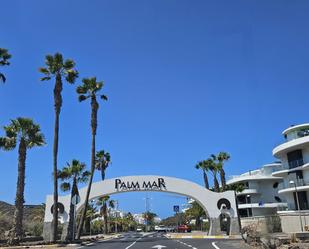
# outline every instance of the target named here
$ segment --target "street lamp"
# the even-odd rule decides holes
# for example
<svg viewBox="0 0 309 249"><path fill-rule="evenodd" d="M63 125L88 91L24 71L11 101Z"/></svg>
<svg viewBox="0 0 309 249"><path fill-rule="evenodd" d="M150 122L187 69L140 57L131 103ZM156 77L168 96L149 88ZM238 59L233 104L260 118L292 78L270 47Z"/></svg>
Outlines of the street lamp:
<svg viewBox="0 0 309 249"><path fill-rule="evenodd" d="M251 214L252 218L253 216L252 203L250 198L250 200ZM251 196L249 194L245 196L247 197L247 202ZM249 210L248 212L248 218L249 216Z"/></svg>
<svg viewBox="0 0 309 249"><path fill-rule="evenodd" d="M300 208L299 202L298 193L297 189L296 184L292 179L289 183L290 185L294 185L296 198L297 206L297 210L299 211L299 215L301 230L303 233L303 227Z"/></svg>

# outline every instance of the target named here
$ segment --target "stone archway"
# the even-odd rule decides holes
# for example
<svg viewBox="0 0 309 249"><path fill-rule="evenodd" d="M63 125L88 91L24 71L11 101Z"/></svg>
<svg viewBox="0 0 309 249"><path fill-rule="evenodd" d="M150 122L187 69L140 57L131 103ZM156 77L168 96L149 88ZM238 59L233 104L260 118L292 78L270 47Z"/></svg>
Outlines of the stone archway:
<svg viewBox="0 0 309 249"><path fill-rule="evenodd" d="M138 176L127 176L110 179L93 183L89 200L103 196L126 192L149 191L153 191L171 193L183 195L192 198L198 202L208 215L210 222L210 226L209 235L217 235L222 234L220 223L220 218L222 213L228 214L230 218L230 227L229 235L239 234L239 227L237 214L237 210L234 191L228 191L220 193L216 193L206 189L202 186L190 181L182 179L171 177L151 175L142 175ZM46 205L44 221L44 230L43 234L45 239L49 241L51 232L52 213L50 211L53 204L53 195L48 195L46 199ZM69 220L70 194L65 196L60 196L58 200L64 207L64 211L59 215L62 223L67 224ZM81 208L84 202L86 195L86 187L79 190L81 201L77 206L77 210Z"/></svg>

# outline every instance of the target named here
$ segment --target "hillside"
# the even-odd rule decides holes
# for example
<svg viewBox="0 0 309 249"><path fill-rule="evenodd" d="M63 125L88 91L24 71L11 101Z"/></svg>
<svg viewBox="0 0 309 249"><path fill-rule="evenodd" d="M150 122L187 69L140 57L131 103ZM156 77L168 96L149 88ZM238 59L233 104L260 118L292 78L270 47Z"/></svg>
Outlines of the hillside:
<svg viewBox="0 0 309 249"><path fill-rule="evenodd" d="M44 209L45 209L44 205L25 205L24 208L24 221L25 223L33 221L43 221L44 217ZM13 219L15 207L12 205L8 203L1 201L0 202L0 215L5 217L9 219Z"/></svg>

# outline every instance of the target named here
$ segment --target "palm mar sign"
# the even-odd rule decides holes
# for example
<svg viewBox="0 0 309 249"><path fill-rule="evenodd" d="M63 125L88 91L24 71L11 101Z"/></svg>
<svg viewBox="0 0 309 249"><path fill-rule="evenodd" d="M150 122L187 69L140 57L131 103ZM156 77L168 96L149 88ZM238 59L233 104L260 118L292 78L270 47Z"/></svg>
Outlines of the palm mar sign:
<svg viewBox="0 0 309 249"><path fill-rule="evenodd" d="M164 180L164 178L157 178L156 180L150 181L122 181L122 180L117 178L116 180L115 178L115 189L118 191L133 191L131 190L138 191L157 190L166 190L166 184Z"/></svg>

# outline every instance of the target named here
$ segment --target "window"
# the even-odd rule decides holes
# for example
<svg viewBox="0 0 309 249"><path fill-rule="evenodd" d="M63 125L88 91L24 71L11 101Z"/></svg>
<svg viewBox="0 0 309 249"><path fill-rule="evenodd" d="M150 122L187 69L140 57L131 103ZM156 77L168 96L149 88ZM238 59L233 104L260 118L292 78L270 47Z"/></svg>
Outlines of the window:
<svg viewBox="0 0 309 249"><path fill-rule="evenodd" d="M287 153L288 160L289 166L290 169L298 167L303 165L303 159L302 150L297 150Z"/></svg>
<svg viewBox="0 0 309 249"><path fill-rule="evenodd" d="M278 188L279 183L277 182L276 181L273 185L273 189L274 187L275 189Z"/></svg>
<svg viewBox="0 0 309 249"><path fill-rule="evenodd" d="M281 203L282 201L280 197L276 196L274 197L276 201Z"/></svg>
<svg viewBox="0 0 309 249"><path fill-rule="evenodd" d="M299 191L298 193L298 197L300 208L298 208L296 194L297 193L293 192L295 207L296 207L296 210L305 210L309 209L307 198L306 191Z"/></svg>
<svg viewBox="0 0 309 249"><path fill-rule="evenodd" d="M252 209L239 209L239 213L240 217L252 217Z"/></svg>

